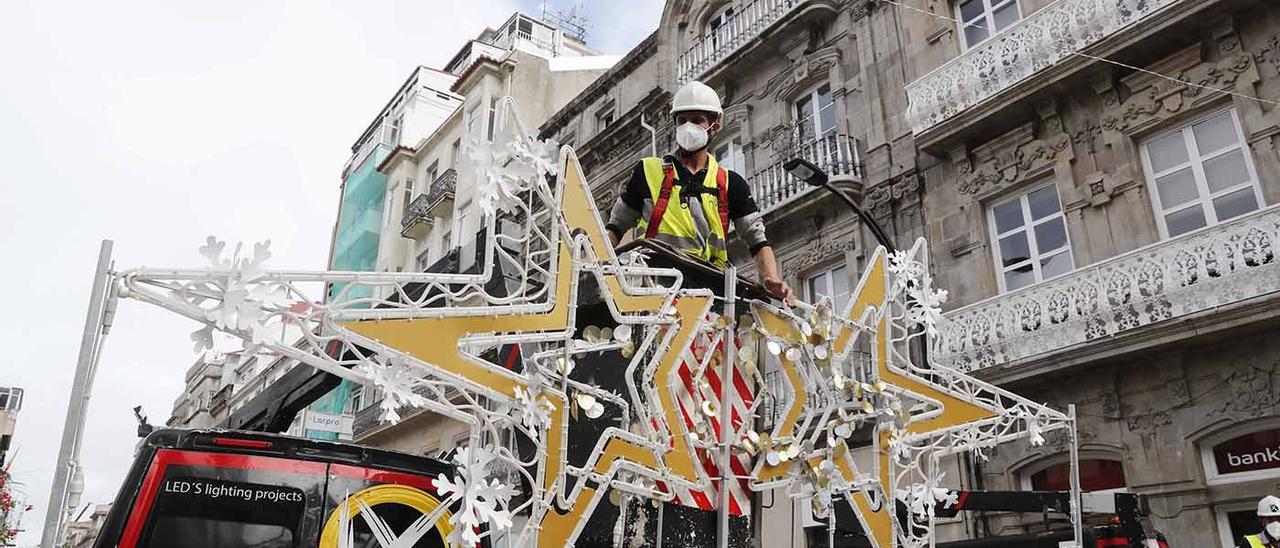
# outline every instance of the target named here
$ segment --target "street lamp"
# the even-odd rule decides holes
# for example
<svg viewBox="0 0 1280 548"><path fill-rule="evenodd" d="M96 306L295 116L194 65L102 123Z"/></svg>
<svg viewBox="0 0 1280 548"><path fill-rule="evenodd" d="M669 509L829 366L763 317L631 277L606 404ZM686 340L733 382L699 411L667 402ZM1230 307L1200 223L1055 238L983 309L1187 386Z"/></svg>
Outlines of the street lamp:
<svg viewBox="0 0 1280 548"><path fill-rule="evenodd" d="M880 245L884 246L889 253L896 251L896 247L881 225L864 211L855 201L842 190L832 185L829 180L829 176L819 167L811 162L802 158L793 158L786 161L783 165L785 171L811 186L825 188L846 203L870 229Z"/></svg>

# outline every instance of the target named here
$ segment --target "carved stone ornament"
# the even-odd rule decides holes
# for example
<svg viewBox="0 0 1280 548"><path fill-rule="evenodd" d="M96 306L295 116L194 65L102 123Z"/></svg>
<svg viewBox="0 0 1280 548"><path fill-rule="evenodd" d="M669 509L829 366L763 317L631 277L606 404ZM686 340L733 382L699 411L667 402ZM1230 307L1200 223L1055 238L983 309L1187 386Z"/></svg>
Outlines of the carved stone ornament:
<svg viewBox="0 0 1280 548"><path fill-rule="evenodd" d="M1131 97L1122 103L1118 101L1114 93L1107 94L1101 126L1105 130L1128 132L1156 124L1205 100L1215 98L1218 94L1212 91L1170 80L1151 77L1135 80L1138 84ZM1189 69L1176 71L1170 75L1175 79L1194 83L1200 86L1223 89L1233 89L1240 78L1253 64L1251 55L1242 53L1224 59L1216 63L1202 63Z"/></svg>
<svg viewBox="0 0 1280 548"><path fill-rule="evenodd" d="M724 109L722 120L722 131L743 126L749 118L752 109L751 105L744 102L743 101Z"/></svg>
<svg viewBox="0 0 1280 548"><path fill-rule="evenodd" d="M829 74L832 68L837 66L842 56L841 51L835 47L828 47L802 56L792 62L790 67L772 78L767 85L763 95L767 96L772 95L777 101L787 101L818 81L829 78Z"/></svg>
<svg viewBox="0 0 1280 548"><path fill-rule="evenodd" d="M892 212L892 206L917 195L920 187L919 175L915 173L910 173L894 180L883 183L867 189L863 202L864 208L870 211L877 217L884 217Z"/></svg>
<svg viewBox="0 0 1280 548"><path fill-rule="evenodd" d="M1024 180L1029 174L1058 161L1062 155L1070 150L1071 138L1066 134L1059 134L1047 139L1031 141L1016 147L994 153L991 158L976 165L966 160L959 163L961 179L959 191L964 194L976 194L985 190L1018 183Z"/></svg>
<svg viewBox="0 0 1280 548"><path fill-rule="evenodd" d="M1274 36L1266 42L1264 46L1255 56L1257 64L1266 64L1271 66L1275 76L1280 77L1280 36Z"/></svg>
<svg viewBox="0 0 1280 548"><path fill-rule="evenodd" d="M793 273L803 272L816 265L828 260L837 255L857 248L856 238L850 234L836 240L814 240L791 257L784 260L784 272Z"/></svg>

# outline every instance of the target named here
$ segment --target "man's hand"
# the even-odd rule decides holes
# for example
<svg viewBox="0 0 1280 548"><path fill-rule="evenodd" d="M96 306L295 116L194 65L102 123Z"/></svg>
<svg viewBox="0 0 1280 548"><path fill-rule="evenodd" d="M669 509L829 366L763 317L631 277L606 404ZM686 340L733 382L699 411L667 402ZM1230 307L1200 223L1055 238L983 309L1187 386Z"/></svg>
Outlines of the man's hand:
<svg viewBox="0 0 1280 548"><path fill-rule="evenodd" d="M794 306L796 301L795 295L787 283L781 279L776 277L764 277L763 284L768 291L785 302L787 306Z"/></svg>

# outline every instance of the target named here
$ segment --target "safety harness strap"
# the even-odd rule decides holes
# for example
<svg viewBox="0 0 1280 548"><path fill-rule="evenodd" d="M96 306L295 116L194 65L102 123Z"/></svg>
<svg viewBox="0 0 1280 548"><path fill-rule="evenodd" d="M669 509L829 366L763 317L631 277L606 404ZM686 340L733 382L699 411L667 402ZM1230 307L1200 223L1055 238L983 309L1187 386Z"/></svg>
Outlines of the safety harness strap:
<svg viewBox="0 0 1280 548"><path fill-rule="evenodd" d="M674 184L675 174L674 167L669 164L663 164L663 170L664 178L658 198L654 205L647 228L645 238L653 238L658 234L658 230L668 205Z"/></svg>

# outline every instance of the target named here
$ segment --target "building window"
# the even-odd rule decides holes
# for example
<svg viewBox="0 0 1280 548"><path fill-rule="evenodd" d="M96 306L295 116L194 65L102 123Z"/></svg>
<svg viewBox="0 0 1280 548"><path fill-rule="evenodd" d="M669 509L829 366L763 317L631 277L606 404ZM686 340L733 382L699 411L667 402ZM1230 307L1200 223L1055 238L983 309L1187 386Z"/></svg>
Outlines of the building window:
<svg viewBox="0 0 1280 548"><path fill-rule="evenodd" d="M343 412L346 414L353 414L365 408L365 393L363 385L353 385L350 391L347 405Z"/></svg>
<svg viewBox="0 0 1280 548"><path fill-rule="evenodd" d="M1122 463L1118 460L1102 459L1081 459L1079 463L1080 469L1080 483L1082 491L1103 491L1115 489L1124 489L1127 485ZM1070 462L1064 462L1048 467L1029 476L1031 490L1042 491L1070 491Z"/></svg>
<svg viewBox="0 0 1280 548"><path fill-rule="evenodd" d="M1207 226L1213 225L1259 209L1262 201L1255 171L1246 148L1236 112L1227 110L1163 135L1145 141L1142 146L1142 157L1161 231L1165 237L1173 237Z"/></svg>
<svg viewBox="0 0 1280 548"><path fill-rule="evenodd" d="M431 248L429 246L416 256L417 271L422 272L426 272L428 268L432 264L431 257Z"/></svg>
<svg viewBox="0 0 1280 548"><path fill-rule="evenodd" d="M498 104L499 98L495 96L490 97L488 115L487 140L492 142L494 139L496 122L498 114Z"/></svg>
<svg viewBox="0 0 1280 548"><path fill-rule="evenodd" d="M387 128L385 145L394 146L399 145L403 121L403 115L395 118Z"/></svg>
<svg viewBox="0 0 1280 548"><path fill-rule="evenodd" d="M439 160L434 160L430 165L425 172L425 181L428 186L428 191L430 185L436 180L439 169L438 168Z"/></svg>
<svg viewBox="0 0 1280 548"><path fill-rule="evenodd" d="M806 281L806 299L812 303L816 303L823 297L831 298L837 311L843 311L849 302L851 290L848 268L842 264L829 270L823 271L810 276Z"/></svg>
<svg viewBox="0 0 1280 548"><path fill-rule="evenodd" d="M800 143L810 142L834 132L836 127L835 107L829 84L823 84L795 101L794 106L794 115L796 122L796 136Z"/></svg>
<svg viewBox="0 0 1280 548"><path fill-rule="evenodd" d="M461 154L461 137L452 143L451 148L451 158L452 166L457 169L461 160L460 156Z"/></svg>
<svg viewBox="0 0 1280 548"><path fill-rule="evenodd" d="M0 388L0 411L7 411L16 412L20 410L23 396L23 390L19 388Z"/></svg>
<svg viewBox="0 0 1280 548"><path fill-rule="evenodd" d="M970 48L984 41L1020 19L1021 15L1018 0L958 0L955 4L955 10L959 20L964 46Z"/></svg>
<svg viewBox="0 0 1280 548"><path fill-rule="evenodd" d="M741 172L745 167L745 160L741 143L741 137L735 136L714 149L713 154L719 165L726 168L734 171Z"/></svg>
<svg viewBox="0 0 1280 548"><path fill-rule="evenodd" d="M1034 190L989 208L989 222L1002 291L1011 291L1070 272L1074 267L1069 241L1055 185L1048 185Z"/></svg>
<svg viewBox="0 0 1280 548"><path fill-rule="evenodd" d="M475 104L466 110L464 128L465 126L465 135L470 136L475 136L476 134L480 112L480 104Z"/></svg>
<svg viewBox="0 0 1280 548"><path fill-rule="evenodd" d="M615 115L612 107L610 107L596 114L596 121L597 133L602 132L613 124Z"/></svg>
<svg viewBox="0 0 1280 548"><path fill-rule="evenodd" d="M707 20L707 34L713 51L719 50L721 46L731 43L733 24L733 16L735 12L735 7L731 4L722 7Z"/></svg>
<svg viewBox="0 0 1280 548"><path fill-rule="evenodd" d="M407 216L411 202L412 202L415 183L414 179L409 178L404 181L404 187L402 192L403 196L402 217Z"/></svg>

